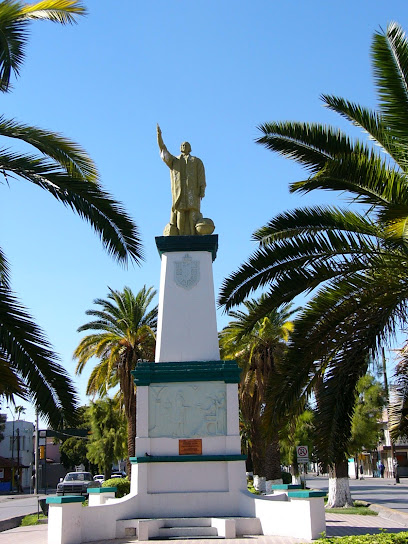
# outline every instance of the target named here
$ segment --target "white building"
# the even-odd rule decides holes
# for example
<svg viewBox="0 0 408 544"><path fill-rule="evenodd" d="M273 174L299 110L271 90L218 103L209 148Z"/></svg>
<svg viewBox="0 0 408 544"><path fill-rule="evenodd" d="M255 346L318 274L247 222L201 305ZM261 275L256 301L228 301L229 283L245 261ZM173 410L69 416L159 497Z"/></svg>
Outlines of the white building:
<svg viewBox="0 0 408 544"><path fill-rule="evenodd" d="M3 432L4 438L0 443L0 457L2 457L18 461L21 468L22 481L21 483L23 487L29 487L30 485L32 472L34 464L34 424L23 420L15 420L13 421L6 421L5 428Z"/></svg>

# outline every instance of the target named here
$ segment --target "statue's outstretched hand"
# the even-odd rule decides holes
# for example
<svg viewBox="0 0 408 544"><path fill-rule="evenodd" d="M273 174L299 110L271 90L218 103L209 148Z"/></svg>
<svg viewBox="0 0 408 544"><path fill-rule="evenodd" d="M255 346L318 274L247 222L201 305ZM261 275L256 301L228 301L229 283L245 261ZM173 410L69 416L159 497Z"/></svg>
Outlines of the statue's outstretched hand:
<svg viewBox="0 0 408 544"><path fill-rule="evenodd" d="M161 150L165 147L164 144L162 137L162 133L159 124L157 124L157 139L160 150Z"/></svg>

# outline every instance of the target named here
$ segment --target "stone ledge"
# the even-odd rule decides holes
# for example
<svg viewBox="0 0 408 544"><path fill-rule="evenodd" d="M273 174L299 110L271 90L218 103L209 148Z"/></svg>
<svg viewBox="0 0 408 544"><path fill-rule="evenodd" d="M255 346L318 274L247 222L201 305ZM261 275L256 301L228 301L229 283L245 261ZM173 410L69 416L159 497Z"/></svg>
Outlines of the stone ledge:
<svg viewBox="0 0 408 544"><path fill-rule="evenodd" d="M198 235L196 236L161 236L155 238L157 248L161 257L163 253L172 252L204 251L212 253L212 262L216 258L218 246L218 235Z"/></svg>
<svg viewBox="0 0 408 544"><path fill-rule="evenodd" d="M272 485L272 490L285 490L298 489L302 489L302 486L299 484L275 484L277 485Z"/></svg>
<svg viewBox="0 0 408 544"><path fill-rule="evenodd" d="M178 456L154 456L132 457L129 459L132 464L149 463L180 462L218 462L241 461L245 461L247 457L244 455L182 455Z"/></svg>
<svg viewBox="0 0 408 544"><path fill-rule="evenodd" d="M86 498L83 496L65 495L63 496L49 497L46 499L46 503L49 504L60 504L73 503L77 503L85 501Z"/></svg>
<svg viewBox="0 0 408 544"><path fill-rule="evenodd" d="M100 488L88 488L87 491L89 493L98 494L111 492L115 492L117 491L117 487L102 487Z"/></svg>
<svg viewBox="0 0 408 544"><path fill-rule="evenodd" d="M303 490L300 490L296 491L288 491L287 495L288 495L289 498L305 498L303 499L311 498L324 497L328 494L327 493L323 491L315 491Z"/></svg>

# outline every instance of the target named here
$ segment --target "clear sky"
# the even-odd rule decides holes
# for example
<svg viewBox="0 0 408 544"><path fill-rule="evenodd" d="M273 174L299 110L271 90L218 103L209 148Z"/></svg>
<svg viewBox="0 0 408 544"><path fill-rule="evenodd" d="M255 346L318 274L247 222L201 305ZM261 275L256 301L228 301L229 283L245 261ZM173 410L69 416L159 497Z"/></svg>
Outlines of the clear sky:
<svg viewBox="0 0 408 544"><path fill-rule="evenodd" d="M193 154L204 160L208 191L202 205L204 216L214 219L219 240L219 252L213 267L216 295L223 279L239 266L254 249L251 233L280 211L312 203L335 203L336 194L289 195L288 184L306 175L298 166L253 143L260 123L275 120L293 120L327 123L347 129L349 133L357 135L341 118L323 107L319 97L322 93L339 95L369 107L376 107L370 52L373 33L394 19L408 31L407 0L342 1L210 0L153 0L144 3L139 0L84 0L90 14L73 27L63 27L46 22L33 22L26 62L11 94L1 95L3 116L62 133L81 144L97 163L104 187L123 203L140 228L146 257L142 266L123 269L107 255L91 227L43 191L22 180L10 180L10 186L0 179L0 225L2 246L10 262L13 289L48 336L69 374L74 375L73 351L82 338L75 330L88 319L85 313L96 297L105 298L109 287L120 290L126 285L136 292L144 285L159 287L160 260L154 241L168 221L171 201L169 171L159 156L156 140L156 122L161 125L164 140L170 152L177 154L182 141L189 140ZM77 383L82 402L86 402L85 386L88 371ZM218 328L227 324L227 317L218 311ZM33 412L29 409L25 417L32 420ZM13 141L1 145L16 146Z"/></svg>

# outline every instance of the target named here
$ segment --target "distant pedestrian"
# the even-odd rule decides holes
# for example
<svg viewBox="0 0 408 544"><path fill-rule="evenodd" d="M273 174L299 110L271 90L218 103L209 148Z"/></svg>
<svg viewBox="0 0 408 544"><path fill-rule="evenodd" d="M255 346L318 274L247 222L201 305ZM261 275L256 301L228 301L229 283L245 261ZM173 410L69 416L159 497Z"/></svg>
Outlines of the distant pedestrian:
<svg viewBox="0 0 408 544"><path fill-rule="evenodd" d="M21 482L20 474L17 471L15 475L15 480L17 491L18 493L22 493L24 492L22 487Z"/></svg>
<svg viewBox="0 0 408 544"><path fill-rule="evenodd" d="M360 479L364 479L364 468L362 463L360 463L359 469L360 475Z"/></svg>
<svg viewBox="0 0 408 544"><path fill-rule="evenodd" d="M379 465L380 477L383 478L384 478L384 474L385 468L384 464L380 461Z"/></svg>

